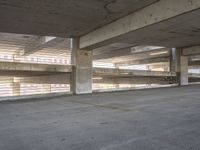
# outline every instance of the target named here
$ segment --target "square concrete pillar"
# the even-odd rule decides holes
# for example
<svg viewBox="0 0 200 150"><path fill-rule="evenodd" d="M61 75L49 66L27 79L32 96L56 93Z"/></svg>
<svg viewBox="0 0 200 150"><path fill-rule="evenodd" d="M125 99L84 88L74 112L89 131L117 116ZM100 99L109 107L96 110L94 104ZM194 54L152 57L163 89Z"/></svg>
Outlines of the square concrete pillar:
<svg viewBox="0 0 200 150"><path fill-rule="evenodd" d="M187 56L180 56L180 85L188 85L188 77L189 79L188 74L188 60Z"/></svg>
<svg viewBox="0 0 200 150"><path fill-rule="evenodd" d="M178 81L179 85L188 85L188 60L187 56L183 56L182 51L181 49L172 49L171 52L170 67L170 71L172 72L176 72L177 74Z"/></svg>
<svg viewBox="0 0 200 150"><path fill-rule="evenodd" d="M92 93L92 51L88 51L82 50L79 49L79 38L75 38L73 39L72 40L72 57L71 62L73 66L72 72L71 75L71 92L73 92L75 94L81 94Z"/></svg>
<svg viewBox="0 0 200 150"><path fill-rule="evenodd" d="M179 63L180 59L180 50L175 49L177 48L172 48L170 54L170 72L177 73L175 72L179 72L179 65L180 61Z"/></svg>

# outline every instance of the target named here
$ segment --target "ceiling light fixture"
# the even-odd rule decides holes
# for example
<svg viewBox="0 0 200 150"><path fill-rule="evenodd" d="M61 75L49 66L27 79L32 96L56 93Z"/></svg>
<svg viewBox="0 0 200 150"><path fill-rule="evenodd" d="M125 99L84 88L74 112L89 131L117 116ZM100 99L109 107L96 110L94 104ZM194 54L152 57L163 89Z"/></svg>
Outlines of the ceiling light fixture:
<svg viewBox="0 0 200 150"><path fill-rule="evenodd" d="M199 61L200 59L199 57L199 59L197 58L191 60L194 61Z"/></svg>
<svg viewBox="0 0 200 150"><path fill-rule="evenodd" d="M67 53L62 53L60 54L59 55L59 56L63 56Z"/></svg>
<svg viewBox="0 0 200 150"><path fill-rule="evenodd" d="M158 52L149 54L152 56L156 55L167 54L168 52L169 51L165 51L161 52Z"/></svg>
<svg viewBox="0 0 200 150"><path fill-rule="evenodd" d="M100 80L104 78L101 77L95 77L91 79L95 80Z"/></svg>

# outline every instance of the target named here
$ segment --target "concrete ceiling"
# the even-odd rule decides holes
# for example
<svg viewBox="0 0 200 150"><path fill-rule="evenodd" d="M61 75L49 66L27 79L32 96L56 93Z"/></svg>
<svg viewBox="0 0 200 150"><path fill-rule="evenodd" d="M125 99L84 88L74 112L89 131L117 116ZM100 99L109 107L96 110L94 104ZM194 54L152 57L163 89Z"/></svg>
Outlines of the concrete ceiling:
<svg viewBox="0 0 200 150"><path fill-rule="evenodd" d="M111 22L121 17L128 15L128 14L151 4L159 0L44 0L16 0L18 1L10 0L0 0L0 32L17 33L26 34L41 35L45 35L63 37L70 37L79 36L87 33L95 29Z"/></svg>
<svg viewBox="0 0 200 150"><path fill-rule="evenodd" d="M67 73L62 73L50 72L46 72L42 71L44 72L36 71L37 72L31 71L10 71L0 70L0 77L9 77L7 76L14 77L28 77L39 76L54 75L61 74L65 74Z"/></svg>

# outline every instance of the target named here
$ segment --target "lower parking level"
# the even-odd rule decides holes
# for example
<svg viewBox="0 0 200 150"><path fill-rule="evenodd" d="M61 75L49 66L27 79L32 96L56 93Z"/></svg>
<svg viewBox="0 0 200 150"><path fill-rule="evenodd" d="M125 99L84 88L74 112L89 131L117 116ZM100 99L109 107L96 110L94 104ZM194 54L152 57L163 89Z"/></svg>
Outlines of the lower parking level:
<svg viewBox="0 0 200 150"><path fill-rule="evenodd" d="M0 103L0 150L200 150L200 85L191 86L143 90L106 93L102 93L87 95L71 96L48 99L7 102Z"/></svg>

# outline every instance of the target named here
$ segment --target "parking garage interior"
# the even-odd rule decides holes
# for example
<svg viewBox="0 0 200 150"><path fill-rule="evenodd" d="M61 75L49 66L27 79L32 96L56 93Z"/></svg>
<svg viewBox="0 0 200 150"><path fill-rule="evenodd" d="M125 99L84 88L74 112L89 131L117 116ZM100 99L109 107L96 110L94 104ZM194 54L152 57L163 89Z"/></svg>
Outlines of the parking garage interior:
<svg viewBox="0 0 200 150"><path fill-rule="evenodd" d="M166 150L200 149L200 136L199 129L200 123L199 114L200 96L199 92L200 86L200 22L199 18L200 6L200 0L113 0L107 0L101 1L97 0L75 1L65 0L49 1L20 1L0 0L0 127L0 150L46 150L67 150L118 150L142 150L146 149L151 150L161 149Z"/></svg>

